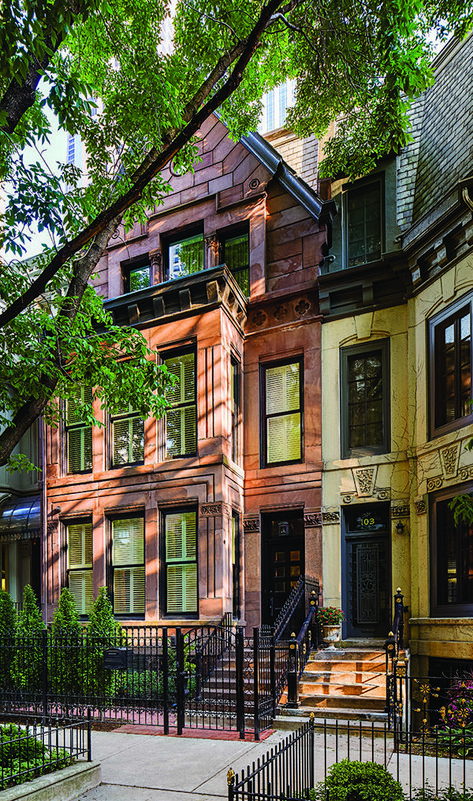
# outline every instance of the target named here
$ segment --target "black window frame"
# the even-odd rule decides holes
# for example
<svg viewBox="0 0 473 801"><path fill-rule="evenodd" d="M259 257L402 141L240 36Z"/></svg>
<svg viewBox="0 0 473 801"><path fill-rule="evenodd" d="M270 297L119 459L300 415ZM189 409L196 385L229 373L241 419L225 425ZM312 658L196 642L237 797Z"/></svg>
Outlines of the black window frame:
<svg viewBox="0 0 473 801"><path fill-rule="evenodd" d="M242 381L241 368L241 362L236 356L232 354L230 359L231 375L231 457L234 462L239 465L241 464L241 417L242 413L241 394L241 385Z"/></svg>
<svg viewBox="0 0 473 801"><path fill-rule="evenodd" d="M94 564L93 547L93 522L91 516L68 519L63 523L65 551L66 552L65 569L66 585L74 596L77 605L77 601L73 591L70 586L70 575L76 573L90 573L92 581L92 599L90 608L87 612L82 612L78 609L79 616L82 620L88 618L94 602L93 581L93 568ZM78 567L77 566L69 567L69 529L75 526L90 526L91 530L91 558L90 567L86 567L82 565Z"/></svg>
<svg viewBox="0 0 473 801"><path fill-rule="evenodd" d="M69 414L69 403L73 397L65 400L64 407L64 417L65 469L66 474L71 475L87 474L93 472L93 436L92 425L81 420L73 423L68 422ZM70 469L70 456L72 450L70 444L70 434L81 431L90 436L90 466L85 467L77 470ZM84 403L83 397L86 390L90 391L92 400L92 389L89 387L78 387L81 397L80 403ZM84 454L84 464L85 462L85 452Z"/></svg>
<svg viewBox="0 0 473 801"><path fill-rule="evenodd" d="M384 246L384 231L385 227L384 200L384 172L374 176L369 180L351 185L345 185L343 188L343 199L344 221L343 230L344 248L343 246L345 268L349 269L359 267L368 264L373 264L381 260ZM365 197L370 188L376 186L378 187L379 195L379 226L380 248L379 256L368 260L358 261L354 264L350 264L350 252L349 231L350 217L349 204L352 197L357 196ZM366 233L364 241L366 242Z"/></svg>
<svg viewBox="0 0 473 801"><path fill-rule="evenodd" d="M193 401L183 401L175 405L171 404L164 418L164 453L166 459L192 458L198 456L198 398L197 375L197 349L195 345L192 345L160 352L160 357L163 364L165 364L167 360L188 354L193 354L194 360L194 396ZM174 408L189 408L193 406L195 409L195 447L192 452L175 454L169 454L167 448L167 414Z"/></svg>
<svg viewBox="0 0 473 801"><path fill-rule="evenodd" d="M203 225L201 224L169 234L163 238L164 272L164 281L173 281L189 277L200 272L205 271L206 267L206 254ZM188 273L177 277L170 276L170 248L177 243L196 236L202 236L202 269L193 273Z"/></svg>
<svg viewBox="0 0 473 801"><path fill-rule="evenodd" d="M160 510L161 526L162 535L160 539L161 543L160 552L161 571L160 590L160 603L163 619L187 619L191 620L198 619L199 615L199 604L200 600L199 589L199 518L198 507L194 504L190 505L179 505L167 507ZM166 545L166 537L167 533L166 522L166 518L171 515L187 514L192 512L195 516L196 541L195 544L196 551L194 560L185 561L184 559L180 561L167 560ZM169 565L181 565L183 564L195 564L196 578L196 609L193 611L168 611L168 571L167 569Z"/></svg>
<svg viewBox="0 0 473 801"><path fill-rule="evenodd" d="M386 453L390 452L391 446L390 404L390 338L373 340L360 344L340 348L340 388L341 418L340 422L341 436L341 458L349 458ZM382 393L383 435L383 443L376 445L367 445L354 448L349 447L349 421L348 366L349 359L378 349L381 353L381 363L383 388Z"/></svg>
<svg viewBox="0 0 473 801"><path fill-rule="evenodd" d="M109 535L108 540L107 581L108 592L113 609L114 616L119 620L131 619L144 620L146 613L146 524L144 511L133 510L129 512L124 511L115 513L107 517ZM142 519L143 533L143 562L130 562L126 564L119 564L115 565L113 559L113 523L130 520ZM144 608L142 612L117 612L115 608L115 569L128 569L134 567L143 567L144 575Z"/></svg>
<svg viewBox="0 0 473 801"><path fill-rule="evenodd" d="M434 438L466 426L473 422L473 404L469 414L455 417L452 421L445 423L438 423L438 415L441 402L440 394L443 387L442 382L437 380L438 364L438 333L460 318L469 307L470 314L470 398L473 402L473 293L463 297L443 310L428 321L428 340L429 400L429 430L430 438ZM460 377L458 369L459 345L456 341L455 348L455 355L456 371L455 382L458 388ZM461 398L457 396L459 405Z"/></svg>
<svg viewBox="0 0 473 801"><path fill-rule="evenodd" d="M123 467L135 465L140 465L144 464L145 446L144 421L140 413L129 409L128 411L109 415L110 449L110 461L111 469L119 469ZM115 424L122 421L135 420L141 420L142 424L142 451L143 455L142 459L123 462L115 462Z"/></svg>
<svg viewBox="0 0 473 801"><path fill-rule="evenodd" d="M227 229L218 232L219 252L219 261L226 264L246 297L250 296L250 236L249 225L248 224L235 228ZM233 269L227 264L225 248L228 241L242 236L246 236L247 242L247 264ZM246 292L239 278L239 274L246 272L247 291Z"/></svg>
<svg viewBox="0 0 473 801"><path fill-rule="evenodd" d="M461 494L473 494L473 483L469 483L447 488L430 497L430 615L436 617L473 617L473 591L471 602L445 603L440 600L441 587L439 577L439 572L443 565L448 567L448 557L446 543L440 543L440 538L445 532L445 513L449 516L456 531L455 549L456 553L456 574L457 578L461 568L461 551L460 530L468 524L461 523L455 524L453 520L453 510L447 509L450 499ZM464 580L460 573L460 586ZM471 526L472 532L471 537L473 542L473 526ZM448 576L447 578L447 595L448 593ZM442 503L442 509L438 508Z"/></svg>
<svg viewBox="0 0 473 801"><path fill-rule="evenodd" d="M304 362L303 355L299 355L260 364L260 466L263 468L279 467L285 465L303 463L304 459ZM297 410L292 410L272 415L266 413L266 378L267 370L292 364L299 364L299 406ZM267 454L268 441L267 434L267 420L272 417L287 415L292 414L297 411L300 415L300 457L296 459L280 461L268 461Z"/></svg>
<svg viewBox="0 0 473 801"><path fill-rule="evenodd" d="M129 294L138 291L142 291L151 287L152 283L152 274L150 261L146 259L136 262L128 263L121 266L123 281L123 290L124 294ZM136 271L143 270L141 269L148 268L149 282L147 286L132 290L130 287L131 274Z"/></svg>

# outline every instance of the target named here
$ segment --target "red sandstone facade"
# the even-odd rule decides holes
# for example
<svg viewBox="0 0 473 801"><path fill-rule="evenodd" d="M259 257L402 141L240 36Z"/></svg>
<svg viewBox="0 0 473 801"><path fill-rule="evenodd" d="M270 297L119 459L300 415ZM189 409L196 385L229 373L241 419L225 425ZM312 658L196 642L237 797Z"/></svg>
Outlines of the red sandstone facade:
<svg viewBox="0 0 473 801"><path fill-rule="evenodd" d="M251 626L272 620L300 573L322 577L321 514L321 359L317 279L327 246L331 207L297 177L258 134L236 144L229 139L224 125L213 117L201 130L200 160L193 174L172 178L173 191L150 216L146 227L140 225L113 240L99 265L98 287L117 323L137 325L169 369L180 376L167 419L140 422L124 411L123 419L113 419L96 410L105 425L87 434L66 410L63 428L47 431L47 471L49 520L45 564L48 608L45 615L50 619L62 585L69 583L84 610L101 585L108 586L117 614L125 620L165 621L216 620L228 611ZM81 455L71 454L80 439ZM134 281L144 281L143 288L134 290Z"/></svg>

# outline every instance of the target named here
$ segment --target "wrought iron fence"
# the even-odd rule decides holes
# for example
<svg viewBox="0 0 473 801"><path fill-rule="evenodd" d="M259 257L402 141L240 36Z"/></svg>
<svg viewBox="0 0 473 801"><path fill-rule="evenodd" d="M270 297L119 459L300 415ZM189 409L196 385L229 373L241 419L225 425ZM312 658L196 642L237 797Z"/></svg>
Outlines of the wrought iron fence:
<svg viewBox="0 0 473 801"><path fill-rule="evenodd" d="M80 758L84 758L91 762L91 725L89 716L87 720L73 721L67 722L63 720L54 722L50 720L45 724L39 725L34 721L32 723L27 720L14 724L5 724L1 727L0 746L0 790L35 778L40 775L63 768Z"/></svg>
<svg viewBox="0 0 473 801"><path fill-rule="evenodd" d="M383 767L401 787L404 798L423 800L441 796L447 798L448 788L454 788L461 794L473 786L473 760L468 759L466 752L460 753L449 748L445 750L438 738L429 744L421 732L414 733L410 740L402 743L388 727L387 722L312 720L272 748L261 758L237 774L231 769L227 775L229 801L299 801L304 798L330 798L325 782L334 765L344 761L377 764Z"/></svg>

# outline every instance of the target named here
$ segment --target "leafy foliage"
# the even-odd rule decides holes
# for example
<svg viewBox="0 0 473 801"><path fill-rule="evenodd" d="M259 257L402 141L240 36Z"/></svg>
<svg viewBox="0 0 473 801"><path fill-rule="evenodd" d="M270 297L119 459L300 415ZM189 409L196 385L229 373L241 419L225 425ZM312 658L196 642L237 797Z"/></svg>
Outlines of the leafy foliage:
<svg viewBox="0 0 473 801"><path fill-rule="evenodd" d="M43 654L40 636L45 627L34 591L30 585L24 586L22 609L18 616L16 633L20 647L15 651L11 667L11 676L15 686L24 690L35 691L41 688L43 663ZM29 635L35 635L32 639Z"/></svg>
<svg viewBox="0 0 473 801"><path fill-rule="evenodd" d="M129 404L144 416L162 414L167 379L139 331L115 328L92 287L91 277L110 238L161 205L170 187L165 168L172 166L180 174L195 167L198 128L218 108L233 138L257 126L263 92L289 78L297 78L297 97L290 121L298 134L323 136L334 120L338 120L335 136L327 144L322 168L325 176L343 172L351 176L370 169L381 155L398 149L409 139L407 116L410 101L431 82L429 30L433 26L441 37L453 31L463 35L472 27L473 0L316 0L301 0L288 4L281 0L247 0L244 6L231 0L81 0L65 5L61 0L18 0L0 5L0 177L6 198L0 214L0 245L9 260L3 264L0 291L0 429L0 464L4 464L36 416L44 413L48 422L57 422L59 411L52 398L66 399L81 386L94 386L94 396L86 411L89 419L97 421L98 407L121 408ZM87 153L85 171L66 163L48 164L43 150L52 137L47 111L60 129L79 136ZM44 250L35 260L20 262L32 222L49 236ZM163 47L163 24L173 27L173 49ZM26 147L37 152L34 158L27 157ZM12 470L22 466L17 459L11 462Z"/></svg>
<svg viewBox="0 0 473 801"><path fill-rule="evenodd" d="M386 768L381 765L371 762L352 761L345 759L331 767L324 782L320 783L312 792L312 798L322 800L328 798L332 801L404 801L404 796L400 782L396 781Z"/></svg>
<svg viewBox="0 0 473 801"><path fill-rule="evenodd" d="M112 691L113 672L104 666L104 652L106 648L123 646L126 642L126 636L120 625L114 618L112 605L108 596L106 587L101 587L89 616L89 622L86 629L86 636L85 645L87 652L86 659L87 669L84 677L83 688L86 693L105 695Z"/></svg>
<svg viewBox="0 0 473 801"><path fill-rule="evenodd" d="M442 725L438 731L438 739L452 750L456 751L462 757L473 751L473 673L463 676L459 676L454 679L447 693L448 698L447 705L441 708L440 712L442 720Z"/></svg>
<svg viewBox="0 0 473 801"><path fill-rule="evenodd" d="M1 774L0 789L20 784L41 775L70 765L73 760L64 749L48 749L43 741L34 735L28 727L22 728L14 724L0 725L0 758Z"/></svg>
<svg viewBox="0 0 473 801"><path fill-rule="evenodd" d="M51 629L52 635L49 653L49 676L51 684L53 690L64 693L77 693L81 691L83 664L84 657L80 635L81 627L74 597L68 588L64 587L61 591L57 608L54 615Z"/></svg>

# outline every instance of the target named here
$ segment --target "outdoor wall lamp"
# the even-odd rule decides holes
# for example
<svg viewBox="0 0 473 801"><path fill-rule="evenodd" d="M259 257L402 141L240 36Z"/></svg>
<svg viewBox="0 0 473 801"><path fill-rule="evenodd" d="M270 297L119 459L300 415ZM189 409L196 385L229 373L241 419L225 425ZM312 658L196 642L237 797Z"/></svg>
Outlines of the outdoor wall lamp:
<svg viewBox="0 0 473 801"><path fill-rule="evenodd" d="M396 526L396 530L399 535L403 535L402 534L404 531L404 524L399 520Z"/></svg>

